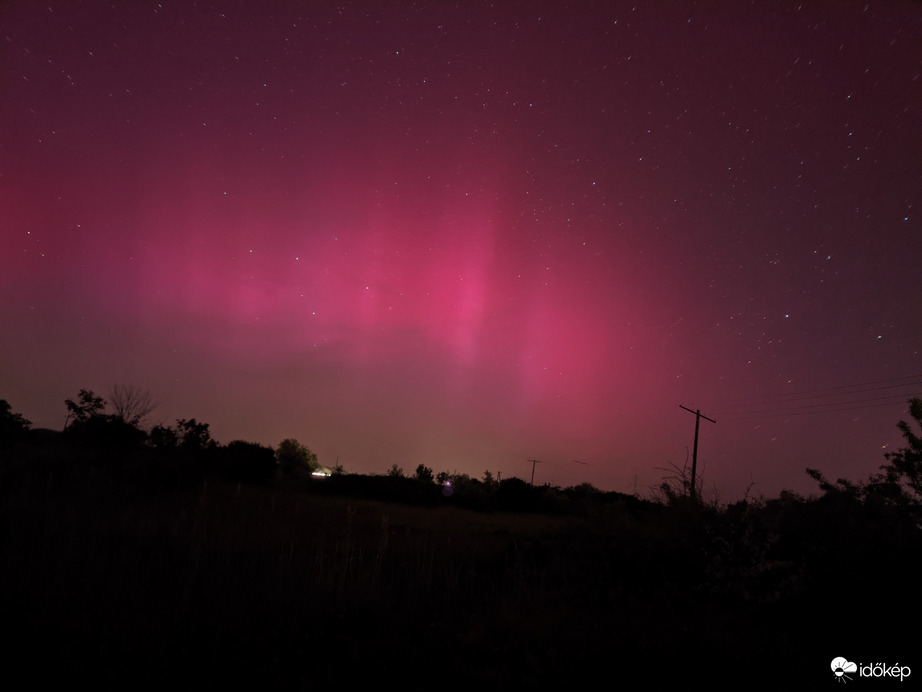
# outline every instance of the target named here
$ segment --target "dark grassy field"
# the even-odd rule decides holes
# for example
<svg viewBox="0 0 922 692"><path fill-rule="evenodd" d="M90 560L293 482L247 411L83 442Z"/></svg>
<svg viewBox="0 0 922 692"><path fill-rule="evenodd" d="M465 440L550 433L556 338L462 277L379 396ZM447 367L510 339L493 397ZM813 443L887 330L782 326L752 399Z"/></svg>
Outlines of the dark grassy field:
<svg viewBox="0 0 922 692"><path fill-rule="evenodd" d="M308 481L278 481L253 486L206 478L167 488L90 465L19 459L3 464L0 542L0 614L14 641L4 648L8 672L23 672L31 682L85 683L104 688L222 688L254 685L274 689L329 689L396 682L400 689L549 689L627 684L630 689L704 681L712 685L775 688L783 681L833 683L828 661L838 655L875 655L894 662L908 650L896 627L919 616L920 531L834 496L808 501L794 497L717 509L681 502L668 505L613 499L569 503L566 512L539 513L464 510L461 499L427 491L415 506L367 497L374 493Z"/></svg>

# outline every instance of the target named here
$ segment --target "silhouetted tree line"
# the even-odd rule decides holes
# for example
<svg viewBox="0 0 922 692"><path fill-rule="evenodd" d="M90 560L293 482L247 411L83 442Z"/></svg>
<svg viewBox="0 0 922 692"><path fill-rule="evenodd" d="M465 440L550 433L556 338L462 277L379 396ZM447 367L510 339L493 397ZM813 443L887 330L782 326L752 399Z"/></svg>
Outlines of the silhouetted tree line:
<svg viewBox="0 0 922 692"><path fill-rule="evenodd" d="M265 483L277 478L308 479L320 466L316 455L294 438L284 439L276 449L237 439L223 446L212 439L208 423L182 418L173 425L156 424L147 432L141 424L156 406L149 393L128 385L112 389L109 401L89 390L81 389L75 399L65 399L67 414L64 431L32 430L31 424L5 400L0 400L0 450L8 457L67 460L140 477L148 477L169 484L215 476L238 482ZM313 486L316 492L402 502L425 507L450 503L471 509L562 514L595 514L614 502L637 512L650 505L700 505L700 500L692 499L683 476L677 472L664 479L653 502L617 492L603 492L586 483L566 489L548 485L534 486L516 477L497 481L488 470L480 480L463 473L435 472L423 463L409 477L397 463L381 476L345 474L339 466L336 473ZM911 522L922 521L922 439L907 421L897 423L908 446L885 455L886 463L865 481L829 480L818 470L809 467L806 472L816 480L823 495L816 501L855 516L856 508L868 516ZM727 516L739 514L741 507L790 505L807 500L787 491L777 501L754 503L744 500L728 507ZM917 425L922 427L922 398L909 400L910 412Z"/></svg>
<svg viewBox="0 0 922 692"><path fill-rule="evenodd" d="M31 422L15 411L6 400L0 400L0 448L7 458L30 460L37 463L68 464L77 468L102 469L127 479L146 480L170 487L211 477L249 483L265 483L280 475L301 478L317 467L317 456L293 438L283 440L277 450L255 443L239 440L221 446L212 438L208 424L194 419L177 419L173 425L158 424L145 431L141 422L156 406L149 393L130 386L113 387L109 401L90 390L81 389L76 398L64 400L67 413L64 430L32 429Z"/></svg>
<svg viewBox="0 0 922 692"><path fill-rule="evenodd" d="M419 464L412 476L408 476L399 465L394 464L382 475L335 474L318 486L316 492L334 495L347 495L372 500L385 500L426 507L450 505L481 511L505 511L547 514L574 514L581 515L597 513L606 505L614 503L625 504L636 510L648 503L644 500L624 493L601 491L587 482L574 487L562 488L548 484L536 486L514 476L498 481L488 469L480 480L465 473L441 471L437 473L424 464Z"/></svg>
<svg viewBox="0 0 922 692"><path fill-rule="evenodd" d="M903 436L907 446L885 454L886 463L879 467L879 471L860 483L841 478L832 483L817 469L807 468L808 475L816 481L826 497L842 502L863 504L871 513L896 513L916 519L922 519L922 447L922 437L914 433L909 422L900 420L897 425ZM910 414L918 427L922 427L922 398L913 398L908 402Z"/></svg>
<svg viewBox="0 0 922 692"><path fill-rule="evenodd" d="M31 430L31 423L13 410L8 402L0 399L0 444L12 455L102 469L127 479L147 481L166 488L189 485L208 477L261 485L279 479L310 480L312 473L321 468L316 454L294 438L283 439L276 449L238 439L222 446L212 438L208 424L193 418L179 418L173 425L157 424L146 431L141 422L157 407L149 393L130 386L113 387L109 400L83 388L74 399L65 399L67 415L63 431ZM463 473L436 472L421 463L410 477L396 463L383 475L346 474L339 466L331 476L312 486L312 492L391 501L420 506L454 505L471 509L560 514L585 514L599 511L600 506L617 502L640 508L646 501L621 493L601 491L588 484L566 489L548 485L534 486L516 477L497 481L489 470L480 480Z"/></svg>

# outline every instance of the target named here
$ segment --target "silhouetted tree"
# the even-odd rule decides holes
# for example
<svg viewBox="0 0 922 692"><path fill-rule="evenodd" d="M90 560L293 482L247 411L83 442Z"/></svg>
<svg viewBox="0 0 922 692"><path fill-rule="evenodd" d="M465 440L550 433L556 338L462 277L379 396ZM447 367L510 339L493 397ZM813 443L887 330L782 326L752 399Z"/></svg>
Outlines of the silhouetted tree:
<svg viewBox="0 0 922 692"><path fill-rule="evenodd" d="M497 493L497 502L501 509L516 511L537 511L540 505L540 489L535 487L523 480L515 477L511 477L501 480Z"/></svg>
<svg viewBox="0 0 922 692"><path fill-rule="evenodd" d="M153 400L149 390L142 390L132 385L114 385L110 391L109 401L114 414L130 425L139 425L141 420L156 408L157 404Z"/></svg>
<svg viewBox="0 0 922 692"><path fill-rule="evenodd" d="M599 498L602 494L602 491L595 487L590 482L585 482L568 488L566 492L571 497L578 500L593 499Z"/></svg>
<svg viewBox="0 0 922 692"><path fill-rule="evenodd" d="M218 469L222 474L232 480L250 483L262 483L268 481L274 476L278 465L274 451L270 448L254 443L236 440L218 449L219 464Z"/></svg>
<svg viewBox="0 0 922 692"><path fill-rule="evenodd" d="M106 406L106 401L101 397L96 395L90 390L80 389L77 402L71 399L66 399L65 403L68 410L68 414L65 423L65 428L74 423L84 423L94 416L102 415Z"/></svg>
<svg viewBox="0 0 922 692"><path fill-rule="evenodd" d="M175 427L160 425L155 426L151 429L148 439L151 446L158 449L172 449L179 448L187 450L197 451L216 448L217 444L211 437L208 424L199 422L194 418L189 419L177 419Z"/></svg>
<svg viewBox="0 0 922 692"><path fill-rule="evenodd" d="M395 463L386 473L387 476L392 477L404 477L404 470Z"/></svg>
<svg viewBox="0 0 922 692"><path fill-rule="evenodd" d="M434 477L433 470L423 464L419 464L415 472L415 478L420 481L428 483L434 482Z"/></svg>
<svg viewBox="0 0 922 692"><path fill-rule="evenodd" d="M297 440L293 438L287 438L280 443L275 453L276 458L283 473L289 476L296 476L305 473L309 474L318 467L317 456Z"/></svg>
<svg viewBox="0 0 922 692"><path fill-rule="evenodd" d="M179 446L179 436L176 430L170 426L158 425L152 428L149 435L149 442L152 447L159 449L173 449Z"/></svg>
<svg viewBox="0 0 922 692"><path fill-rule="evenodd" d="M903 483L916 495L915 499L922 499L922 437L917 436L906 421L902 420L897 424L908 446L893 452L888 453L884 456L890 463L881 467L887 480ZM918 425L922 428L922 399L918 398L909 399L909 409L911 415Z"/></svg>
<svg viewBox="0 0 922 692"><path fill-rule="evenodd" d="M911 509L916 512L922 499L922 438L913 432L908 422L900 420L897 424L908 446L893 452L886 453L885 457L889 463L880 467L881 472L870 477L866 483L856 483L843 478L831 482L820 471L810 468L806 469L807 474L817 482L820 488L826 495L837 494L868 503L900 506ZM922 398L913 398L908 401L910 413L918 425L922 427Z"/></svg>
<svg viewBox="0 0 922 692"><path fill-rule="evenodd" d="M195 418L190 419L178 419L176 432L179 440L179 446L184 449L193 450L202 450L216 448L216 442L212 440L209 429L209 424L197 422Z"/></svg>
<svg viewBox="0 0 922 692"><path fill-rule="evenodd" d="M31 426L31 422L27 420L19 413L13 413L10 404L4 399L0 399L0 446L10 444L25 437Z"/></svg>
<svg viewBox="0 0 922 692"><path fill-rule="evenodd" d="M83 447L123 451L140 445L146 439L146 433L133 424L127 422L119 416L105 413L106 401L89 390L81 389L77 401L66 399L65 403L68 410L64 434L72 441Z"/></svg>
<svg viewBox="0 0 922 692"><path fill-rule="evenodd" d="M493 500L497 489L465 473L454 473L449 476L451 495L457 501L466 506L480 508L487 506ZM443 493L449 488L446 484L443 488Z"/></svg>

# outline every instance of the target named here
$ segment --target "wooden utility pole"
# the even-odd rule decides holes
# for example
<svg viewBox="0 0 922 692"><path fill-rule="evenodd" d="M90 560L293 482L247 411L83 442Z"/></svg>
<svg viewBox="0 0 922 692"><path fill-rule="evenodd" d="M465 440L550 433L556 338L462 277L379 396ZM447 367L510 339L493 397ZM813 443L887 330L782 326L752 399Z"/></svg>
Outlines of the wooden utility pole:
<svg viewBox="0 0 922 692"><path fill-rule="evenodd" d="M696 415L696 421L691 478L691 487L690 494L692 499L695 500L696 488L696 473L697 455L700 419L704 418L709 421L716 424L717 421L701 414L700 409L694 411L680 404L679 407Z"/></svg>
<svg viewBox="0 0 922 692"><path fill-rule="evenodd" d="M538 460L532 459L530 460L526 460L533 464L531 482L532 486L534 482L534 477L535 465L538 463L542 463Z"/></svg>

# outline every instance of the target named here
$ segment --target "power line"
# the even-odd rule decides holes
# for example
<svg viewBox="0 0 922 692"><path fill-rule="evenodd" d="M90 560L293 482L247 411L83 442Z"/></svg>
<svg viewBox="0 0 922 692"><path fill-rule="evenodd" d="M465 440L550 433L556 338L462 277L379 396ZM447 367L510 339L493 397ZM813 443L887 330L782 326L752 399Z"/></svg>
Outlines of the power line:
<svg viewBox="0 0 922 692"><path fill-rule="evenodd" d="M912 383L888 385L878 387L858 389L854 389L846 392L818 394L807 394L796 396L792 394L786 396L782 395L772 398L767 398L757 403L762 403L768 405L777 403L779 404L791 402L804 401L827 398L850 396L856 394L860 394L884 391L890 389L904 388L910 386L922 386L922 382L917 383ZM758 405L754 400L751 404L737 404L737 406Z"/></svg>
<svg viewBox="0 0 922 692"><path fill-rule="evenodd" d="M813 413L830 413L863 410L871 408L892 407L895 403L905 402L906 398L901 396L853 401L830 402L823 404L785 409L774 409L763 411L746 411L728 412L722 417L734 420L805 415Z"/></svg>
<svg viewBox="0 0 922 692"><path fill-rule="evenodd" d="M922 375L914 375L867 382L857 383L797 392L792 392L774 395L766 395L751 397L743 397L730 400L727 404L743 406L764 403L781 403L785 401L832 396L847 396L853 394L910 386L922 386Z"/></svg>
<svg viewBox="0 0 922 692"><path fill-rule="evenodd" d="M806 414L845 411L886 406L918 396L922 390L922 376L904 376L902 377L885 379L777 395L734 399L730 402L725 402L726 412L724 416L735 420L784 416L796 416ZM901 388L903 392L879 396L861 396Z"/></svg>
<svg viewBox="0 0 922 692"><path fill-rule="evenodd" d="M918 391L922 390L922 382L917 390L908 390L901 393L888 394L884 396L851 398L838 397L822 397L828 400L815 403L804 403L808 401L822 398L816 397L768 401L756 404L729 406L728 410L748 411L761 409L770 410L781 408L795 408L824 406L890 400L906 400L915 396ZM859 395L859 391L852 394ZM866 394L871 392L862 392Z"/></svg>

